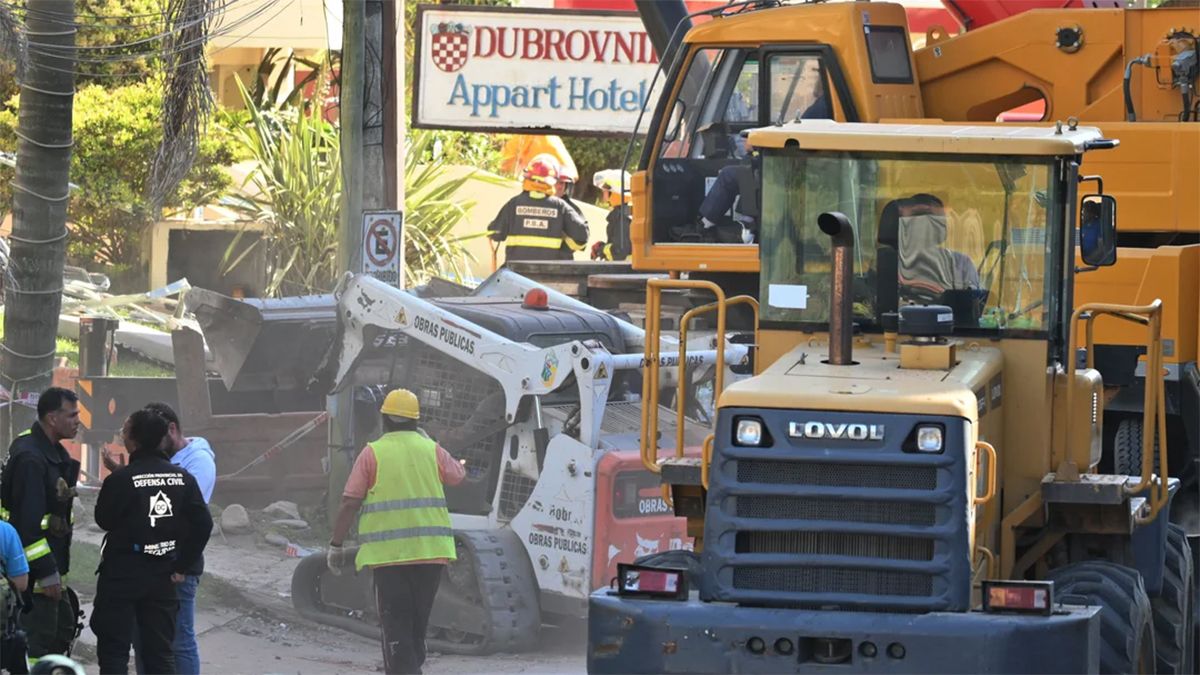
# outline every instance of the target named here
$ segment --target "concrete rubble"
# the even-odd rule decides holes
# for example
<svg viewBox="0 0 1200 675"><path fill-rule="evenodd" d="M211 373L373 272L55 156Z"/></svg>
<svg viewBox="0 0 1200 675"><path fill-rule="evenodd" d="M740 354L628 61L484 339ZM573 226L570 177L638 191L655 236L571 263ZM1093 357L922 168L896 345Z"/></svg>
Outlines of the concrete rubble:
<svg viewBox="0 0 1200 675"><path fill-rule="evenodd" d="M239 504L233 504L228 506L222 511L220 521L222 530L227 533L244 533L251 531L251 523L249 515L244 507Z"/></svg>

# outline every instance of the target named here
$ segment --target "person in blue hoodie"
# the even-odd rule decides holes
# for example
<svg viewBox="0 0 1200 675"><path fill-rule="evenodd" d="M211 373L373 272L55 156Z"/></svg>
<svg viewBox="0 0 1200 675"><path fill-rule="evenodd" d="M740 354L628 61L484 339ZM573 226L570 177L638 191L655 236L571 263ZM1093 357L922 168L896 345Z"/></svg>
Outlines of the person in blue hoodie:
<svg viewBox="0 0 1200 675"><path fill-rule="evenodd" d="M168 433L165 450L170 457L171 463L184 469L195 478L206 504L210 502L216 479L215 455L208 441L201 437L184 437L178 415L168 404L154 401L144 407L155 412L168 421ZM176 672L180 675L198 675L200 662L194 622L196 594L203 569L202 555L177 588L180 603L173 647L176 665ZM144 673L139 651L135 643L138 673ZM105 462L107 467L110 460L106 454ZM117 465L113 462L110 471Z"/></svg>

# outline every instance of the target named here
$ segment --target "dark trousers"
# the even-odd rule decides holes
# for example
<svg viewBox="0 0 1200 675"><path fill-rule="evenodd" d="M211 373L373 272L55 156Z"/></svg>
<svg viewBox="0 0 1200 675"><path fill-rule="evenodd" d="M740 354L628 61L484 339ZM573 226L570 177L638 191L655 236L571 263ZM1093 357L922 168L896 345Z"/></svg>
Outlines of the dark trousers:
<svg viewBox="0 0 1200 675"><path fill-rule="evenodd" d="M29 612L21 615L20 624L26 634L29 659L36 659L49 654L68 654L75 636L76 617L68 596L68 592L64 585L60 600L54 600L42 593L31 593L32 605Z"/></svg>
<svg viewBox="0 0 1200 675"><path fill-rule="evenodd" d="M101 571L90 625L97 638L97 651L100 673L124 675L128 672L129 653L136 625L146 672L164 675L175 673L173 646L178 600L175 587L168 574L134 579L108 579Z"/></svg>
<svg viewBox="0 0 1200 675"><path fill-rule="evenodd" d="M419 674L426 657L425 637L431 612L444 567L442 564L414 564L379 567L373 569L377 605L380 617L385 671L388 675Z"/></svg>

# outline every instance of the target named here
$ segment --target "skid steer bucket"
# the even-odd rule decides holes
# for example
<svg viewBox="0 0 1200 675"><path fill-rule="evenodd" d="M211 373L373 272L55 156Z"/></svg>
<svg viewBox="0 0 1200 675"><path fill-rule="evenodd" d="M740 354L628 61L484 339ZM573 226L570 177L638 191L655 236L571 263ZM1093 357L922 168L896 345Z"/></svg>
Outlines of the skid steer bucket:
<svg viewBox="0 0 1200 675"><path fill-rule="evenodd" d="M305 390L336 332L336 303L332 295L306 296L277 299L234 299L206 289L192 289L186 296L186 307L194 313L214 358L216 370L230 392L249 391Z"/></svg>

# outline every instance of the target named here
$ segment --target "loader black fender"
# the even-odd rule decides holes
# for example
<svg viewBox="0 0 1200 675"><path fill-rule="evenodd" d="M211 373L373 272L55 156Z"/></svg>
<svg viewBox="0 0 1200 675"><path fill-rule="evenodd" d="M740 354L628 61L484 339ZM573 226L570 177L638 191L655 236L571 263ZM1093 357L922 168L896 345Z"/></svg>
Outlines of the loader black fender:
<svg viewBox="0 0 1200 675"><path fill-rule="evenodd" d="M469 655L481 655L497 652L517 652L529 650L538 644L541 625L540 594L531 562L519 537L511 529L494 530L455 531L457 560L446 566L429 623L427 647L430 651Z"/></svg>
<svg viewBox="0 0 1200 675"><path fill-rule="evenodd" d="M1196 633L1194 606L1196 599L1193 581L1191 552L1184 529L1174 524L1168 524L1167 546L1162 587L1157 595L1151 598L1157 659L1157 674L1188 674L1197 672L1193 662Z"/></svg>
<svg viewBox="0 0 1200 675"><path fill-rule="evenodd" d="M1055 582L1055 596L1059 602L1072 602L1067 596L1074 596L1101 607L1100 653L1099 658L1100 672L1105 674L1152 673L1155 669L1155 648L1151 606L1141 576L1136 570L1105 561L1089 561L1070 565L1051 571L1048 577Z"/></svg>

